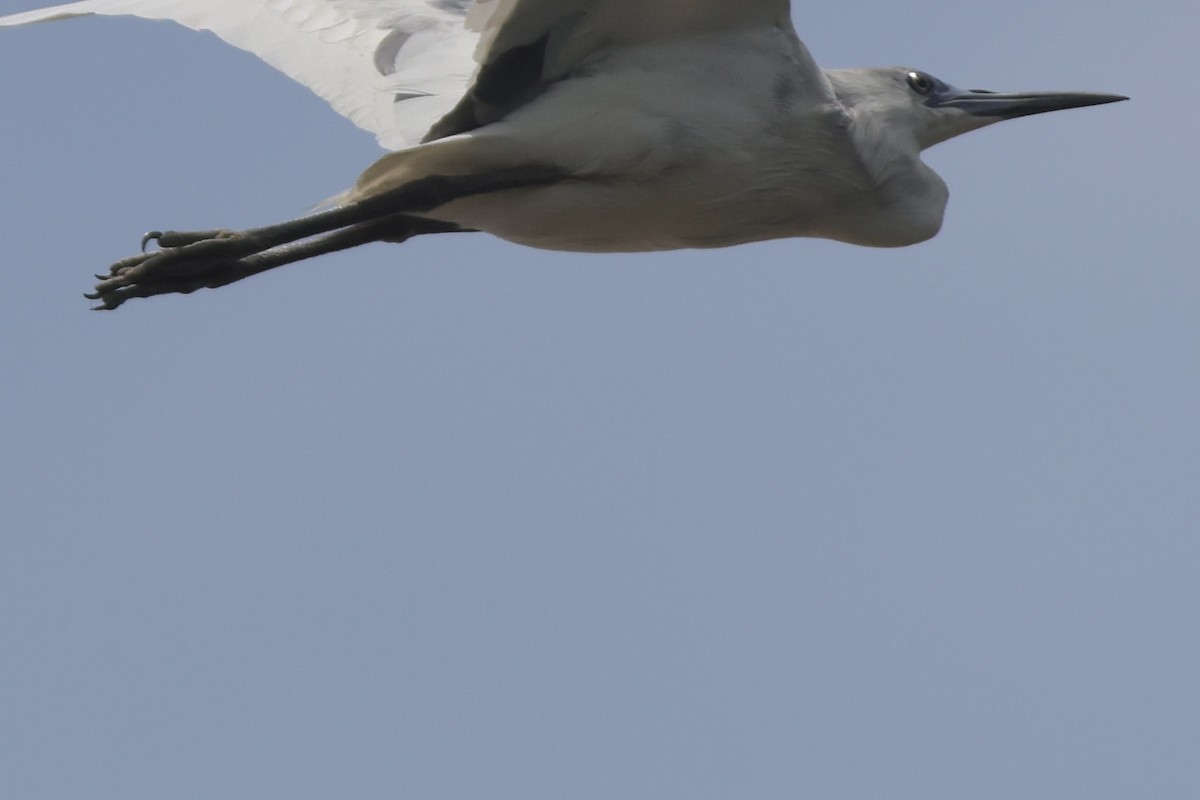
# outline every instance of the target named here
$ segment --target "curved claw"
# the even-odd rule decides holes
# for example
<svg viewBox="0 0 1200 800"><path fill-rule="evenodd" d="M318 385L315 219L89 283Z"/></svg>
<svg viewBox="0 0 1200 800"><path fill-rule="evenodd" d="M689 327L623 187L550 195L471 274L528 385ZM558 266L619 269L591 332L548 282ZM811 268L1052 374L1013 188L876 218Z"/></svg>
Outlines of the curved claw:
<svg viewBox="0 0 1200 800"><path fill-rule="evenodd" d="M170 293L188 294L202 288L220 286L251 274L241 260L270 247L257 238L221 229L207 231L179 232L150 231L142 238L142 253L114 262L107 275L95 275L98 282L93 291L84 295L90 300L99 301L94 310L112 310L130 299ZM157 248L146 250L151 242L157 242Z"/></svg>
<svg viewBox="0 0 1200 800"><path fill-rule="evenodd" d="M84 293L84 297L91 301L98 301L98 304L88 307L93 311L107 311L112 310L120 306L126 298L116 295L111 295L107 296L103 293L98 291L91 293Z"/></svg>

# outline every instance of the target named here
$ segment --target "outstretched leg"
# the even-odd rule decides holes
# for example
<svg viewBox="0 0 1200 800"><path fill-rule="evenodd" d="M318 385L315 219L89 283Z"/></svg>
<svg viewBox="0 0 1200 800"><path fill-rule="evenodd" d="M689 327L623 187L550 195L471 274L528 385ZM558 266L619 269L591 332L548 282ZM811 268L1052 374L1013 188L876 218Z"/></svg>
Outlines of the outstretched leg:
<svg viewBox="0 0 1200 800"><path fill-rule="evenodd" d="M189 293L197 289L219 287L278 266L375 241L402 241L414 235L461 230L452 224L410 216L471 195L550 184L565 179L561 171L543 167L525 167L464 176L431 176L419 179L387 192L280 224L240 231L158 232L148 234L142 245L156 240L162 249L117 261L87 297L99 301L98 310L114 309L128 299L168 293Z"/></svg>
<svg viewBox="0 0 1200 800"><path fill-rule="evenodd" d="M85 295L89 299L101 301L93 310L113 310L129 299L169 293L187 294L202 288L218 288L284 265L377 241L399 243L418 235L451 232L473 232L454 224L397 214L379 221L351 226L315 237L278 246L234 260L191 260L185 269L173 274L169 269L154 269L153 259L173 250L148 253L119 262L113 268L115 277L96 276L101 280L96 291ZM193 234L177 234L182 238L193 242L206 240L193 238ZM152 277L149 281L139 277L149 271ZM224 237L228 232L208 232Z"/></svg>

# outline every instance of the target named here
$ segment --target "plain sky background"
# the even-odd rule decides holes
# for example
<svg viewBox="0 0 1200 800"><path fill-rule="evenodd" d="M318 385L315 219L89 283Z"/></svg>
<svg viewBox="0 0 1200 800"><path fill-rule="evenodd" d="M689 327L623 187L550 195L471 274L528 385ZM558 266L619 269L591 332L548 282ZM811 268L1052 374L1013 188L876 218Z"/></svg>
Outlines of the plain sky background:
<svg viewBox="0 0 1200 800"><path fill-rule="evenodd" d="M0 319L0 796L11 800L243 798L600 799L955 798L1200 798L1200 173L1199 6L1184 2L862 2L795 4L797 27L823 65L917 65L957 85L1003 89L1083 89L1131 94L1133 102L1007 122L928 152L953 194L943 234L919 247L886 251L801 239L711 251L605 257L532 251L483 236L434 237L327 257L214 292L133 302L114 314L91 314L80 294L148 228L241 227L289 218L348 185L379 153L372 139L285 78L209 36L133 20L86 20L0 32L0 244L6 300Z"/></svg>

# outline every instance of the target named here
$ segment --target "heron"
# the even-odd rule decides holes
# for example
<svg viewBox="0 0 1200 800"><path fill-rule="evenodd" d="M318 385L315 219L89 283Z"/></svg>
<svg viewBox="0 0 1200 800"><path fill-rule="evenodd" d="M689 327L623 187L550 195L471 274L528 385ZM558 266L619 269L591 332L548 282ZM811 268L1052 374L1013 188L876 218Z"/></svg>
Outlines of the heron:
<svg viewBox="0 0 1200 800"><path fill-rule="evenodd" d="M129 299L223 286L286 264L372 242L401 242L423 234L481 231L527 246L563 251L624 252L723 247L782 237L815 237L874 247L908 246L934 237L942 225L949 189L921 157L922 151L964 133L1016 117L1127 100L1121 95L1086 92L1000 92L962 89L911 67L821 69L794 30L790 0L86 0L0 17L0 27L92 15L123 15L175 21L247 50L315 92L338 112L374 135L388 152L363 172L352 187L312 213L277 224L243 230L153 231L143 237L139 252L112 265L88 296L99 310L115 309Z"/></svg>

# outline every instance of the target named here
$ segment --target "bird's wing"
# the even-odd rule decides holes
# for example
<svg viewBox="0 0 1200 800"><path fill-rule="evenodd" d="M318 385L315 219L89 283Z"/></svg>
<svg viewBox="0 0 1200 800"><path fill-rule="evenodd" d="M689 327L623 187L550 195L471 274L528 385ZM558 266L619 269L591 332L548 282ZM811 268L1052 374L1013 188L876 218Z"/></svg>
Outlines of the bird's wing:
<svg viewBox="0 0 1200 800"><path fill-rule="evenodd" d="M150 19L172 20L192 29L211 31L226 42L254 54L322 97L338 112L377 137L383 147L393 150L419 142L431 125L455 105L469 85L477 67L474 56L480 34L463 25L471 0L87 0L0 17L0 27L89 15L130 15Z"/></svg>
<svg viewBox="0 0 1200 800"><path fill-rule="evenodd" d="M551 40L547 51L546 72L551 79L559 77L574 64L601 47L622 46L681 36L692 36L756 27L776 26L791 30L789 0L584 0L475 0L467 16L468 25L482 34L477 55L479 61L485 65L516 47L531 45L546 36Z"/></svg>
<svg viewBox="0 0 1200 800"><path fill-rule="evenodd" d="M736 33L750 29L779 29L794 39L798 70L810 72L814 84L825 87L824 77L795 35L790 18L790 0L474 0L465 19L467 27L480 33L474 57L481 67L460 103L428 132L426 140L463 132L502 118L581 66L585 73L596 66L584 63L609 51L674 39Z"/></svg>
<svg viewBox="0 0 1200 800"><path fill-rule="evenodd" d="M354 123L375 134L384 148L395 149L488 122L531 87L561 79L576 65L602 49L769 24L790 31L789 0L447 0L84 0L73 3L0 17L0 27L90 15L126 15L174 21L196 30L209 30L228 43L252 53L315 92Z"/></svg>

